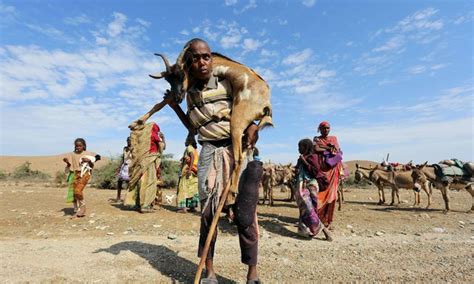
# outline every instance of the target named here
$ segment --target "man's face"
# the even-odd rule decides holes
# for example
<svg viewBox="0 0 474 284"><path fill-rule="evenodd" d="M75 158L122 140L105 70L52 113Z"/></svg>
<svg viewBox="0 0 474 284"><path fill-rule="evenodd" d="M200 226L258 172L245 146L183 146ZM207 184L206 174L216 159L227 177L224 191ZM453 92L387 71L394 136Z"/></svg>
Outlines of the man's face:
<svg viewBox="0 0 474 284"><path fill-rule="evenodd" d="M190 72L191 76L199 80L206 81L211 77L212 71L212 59L211 52L207 44L203 42L197 42L193 43L189 48L189 50L192 54L192 63L190 67Z"/></svg>

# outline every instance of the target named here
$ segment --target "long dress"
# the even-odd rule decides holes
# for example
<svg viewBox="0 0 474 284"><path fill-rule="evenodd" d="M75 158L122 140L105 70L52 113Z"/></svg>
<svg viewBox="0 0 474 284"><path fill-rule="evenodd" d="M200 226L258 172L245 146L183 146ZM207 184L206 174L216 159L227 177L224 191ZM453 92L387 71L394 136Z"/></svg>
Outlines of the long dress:
<svg viewBox="0 0 474 284"><path fill-rule="evenodd" d="M318 194L318 189L319 187L317 179L318 167L318 158L316 154L312 154L305 157L305 158L309 165L306 165L300 158L296 166L297 170L295 196L299 210L300 215L299 219L301 225L302 222L309 230L313 237L319 233L323 227L317 212Z"/></svg>
<svg viewBox="0 0 474 284"><path fill-rule="evenodd" d="M198 181L197 176L197 171L198 155L197 150L190 144L185 150L183 155L181 167L180 172L180 177L178 185L177 204L178 209L183 209L187 208L189 209L197 207L199 203ZM189 178L187 175L189 167L191 167ZM191 155L193 158L193 164L191 164Z"/></svg>
<svg viewBox="0 0 474 284"><path fill-rule="evenodd" d="M159 169L161 162L161 157L160 146L161 138L157 135L160 130L158 125L154 123L149 123L143 126L140 126L132 130L131 136L132 144L132 160L130 180L125 199L124 204L129 207L144 210L150 210L157 195Z"/></svg>
<svg viewBox="0 0 474 284"><path fill-rule="evenodd" d="M337 198L337 191L339 184L340 174L342 163L340 162L332 166L326 161L335 155L326 151L323 153L318 153L318 158L322 174L324 175L327 181L327 186L320 188L318 195L318 215L325 226L329 226L332 222ZM329 136L325 137L319 136L314 139L316 144L320 147L322 146L326 147L332 145L336 148L338 152L336 155L342 155L336 136Z"/></svg>

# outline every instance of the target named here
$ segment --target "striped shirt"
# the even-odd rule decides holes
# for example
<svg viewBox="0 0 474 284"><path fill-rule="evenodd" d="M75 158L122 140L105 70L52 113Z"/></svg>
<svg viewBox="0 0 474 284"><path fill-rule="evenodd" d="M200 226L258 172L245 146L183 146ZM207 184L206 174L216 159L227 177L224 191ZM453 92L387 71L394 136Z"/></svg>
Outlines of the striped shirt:
<svg viewBox="0 0 474 284"><path fill-rule="evenodd" d="M192 125L198 132L198 142L224 140L230 138L230 122L228 119L232 106L232 89L228 80L220 80L218 77L212 76L202 91L198 90L193 86L188 90L186 99L187 99L188 112L187 114Z"/></svg>

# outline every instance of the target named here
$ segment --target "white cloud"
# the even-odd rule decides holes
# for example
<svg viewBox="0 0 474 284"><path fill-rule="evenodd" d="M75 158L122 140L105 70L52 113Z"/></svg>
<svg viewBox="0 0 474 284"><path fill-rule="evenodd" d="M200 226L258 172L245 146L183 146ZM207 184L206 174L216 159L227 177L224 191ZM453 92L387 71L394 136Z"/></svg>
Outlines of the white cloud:
<svg viewBox="0 0 474 284"><path fill-rule="evenodd" d="M91 23L91 19L86 15L85 14L81 14L81 15L74 17L68 17L64 19L64 22L65 24L77 26L78 25Z"/></svg>
<svg viewBox="0 0 474 284"><path fill-rule="evenodd" d="M233 35L223 36L220 41L221 46L226 49L230 48L235 47L237 46L241 39L241 35L239 34L235 34Z"/></svg>
<svg viewBox="0 0 474 284"><path fill-rule="evenodd" d="M335 130L344 151L344 143L349 143L358 150L352 152L346 151L345 160L360 159L380 160L386 153L390 153L393 161L408 161L412 159L416 162L420 163L425 161L436 162L443 159L455 157L464 160L472 160L473 156L472 142L474 117L467 117L463 118L447 120L418 122L413 121L399 120L395 122L375 125L363 125L359 127L353 126L336 129ZM457 139L443 139L445 134Z"/></svg>
<svg viewBox="0 0 474 284"><path fill-rule="evenodd" d="M418 65L414 66L408 69L408 72L411 74L419 74L423 73L427 70L426 66L421 65Z"/></svg>
<svg viewBox="0 0 474 284"><path fill-rule="evenodd" d="M232 6L236 4L237 4L238 0L225 0L225 5L228 6Z"/></svg>
<svg viewBox="0 0 474 284"><path fill-rule="evenodd" d="M108 33L111 37L115 37L119 35L124 29L127 18L124 14L116 12L113 13L114 20L108 24Z"/></svg>
<svg viewBox="0 0 474 284"><path fill-rule="evenodd" d="M302 3L304 6L311 7L315 5L316 1L317 0L303 0Z"/></svg>
<svg viewBox="0 0 474 284"><path fill-rule="evenodd" d="M303 50L302 51L291 54L288 56L283 60L283 64L288 65L295 65L300 64L310 59L313 54L313 51L309 48L307 48Z"/></svg>
<svg viewBox="0 0 474 284"><path fill-rule="evenodd" d="M391 38L385 43L382 45L378 47L373 49L373 51L378 52L386 51L399 50L403 45L405 41L404 36L400 35L398 35Z"/></svg>
<svg viewBox="0 0 474 284"><path fill-rule="evenodd" d="M234 13L237 14L241 14L247 11L247 10L257 8L257 5L256 0L249 0L247 4L241 9L240 10L236 9L234 9Z"/></svg>
<svg viewBox="0 0 474 284"><path fill-rule="evenodd" d="M445 90L438 96L425 96L420 99L421 102L414 102L410 105L398 105L386 106L379 108L383 113L400 113L416 115L420 119L425 118L441 117L446 114L465 113L472 111L474 99L474 87L470 86L459 86L461 87L456 87Z"/></svg>
<svg viewBox="0 0 474 284"><path fill-rule="evenodd" d="M181 30L180 33L182 35L189 36L190 34L188 30L184 29L185 30Z"/></svg>
<svg viewBox="0 0 474 284"><path fill-rule="evenodd" d="M243 42L243 47L244 51L254 51L261 47L264 43L258 40L257 40L250 38L245 38Z"/></svg>

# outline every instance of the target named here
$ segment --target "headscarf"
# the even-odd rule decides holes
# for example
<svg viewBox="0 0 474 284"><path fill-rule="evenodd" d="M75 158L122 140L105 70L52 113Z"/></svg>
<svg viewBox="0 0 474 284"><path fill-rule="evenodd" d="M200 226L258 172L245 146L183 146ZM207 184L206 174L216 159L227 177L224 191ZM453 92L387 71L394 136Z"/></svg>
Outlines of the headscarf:
<svg viewBox="0 0 474 284"><path fill-rule="evenodd" d="M320 132L320 129L324 127L330 127L330 126L329 122L325 121L323 121L319 124L318 128L318 132Z"/></svg>

